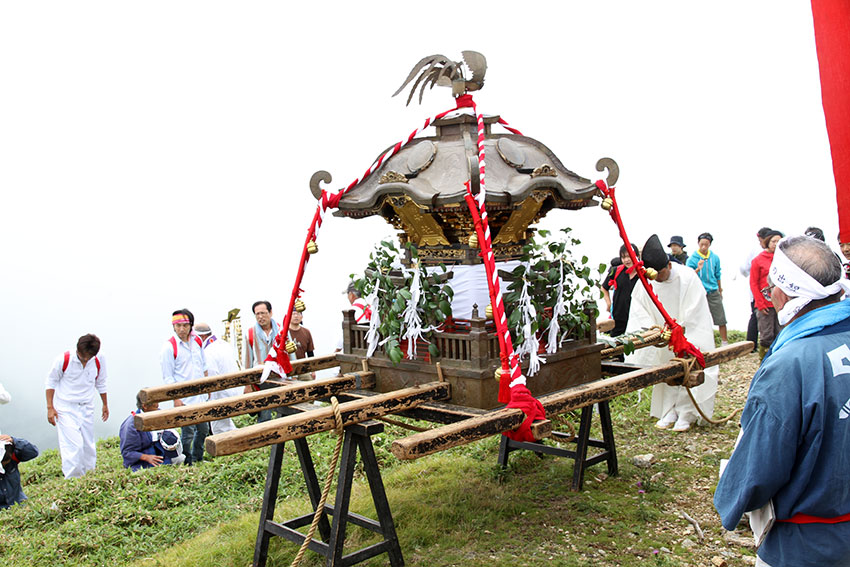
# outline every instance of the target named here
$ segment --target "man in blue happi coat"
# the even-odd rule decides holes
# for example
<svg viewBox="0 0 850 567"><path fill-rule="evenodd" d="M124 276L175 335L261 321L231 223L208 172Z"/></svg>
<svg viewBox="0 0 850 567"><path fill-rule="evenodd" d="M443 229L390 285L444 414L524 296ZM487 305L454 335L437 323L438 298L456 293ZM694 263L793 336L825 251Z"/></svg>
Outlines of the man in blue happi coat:
<svg viewBox="0 0 850 567"><path fill-rule="evenodd" d="M803 236L782 239L775 251L766 288L783 327L753 378L741 421L742 433L717 486L714 502L726 530L733 530L745 512L753 511L752 516L766 520L772 505L774 522L759 546L757 564L771 567L850 566L850 301L844 300L850 285L843 277L842 266L827 245L815 239Z"/></svg>
<svg viewBox="0 0 850 567"><path fill-rule="evenodd" d="M30 460L38 456L38 449L32 444L21 438L16 438L6 435L0 435L0 510L5 509L25 501L27 498L22 489L20 473L18 467L19 463Z"/></svg>
<svg viewBox="0 0 850 567"><path fill-rule="evenodd" d="M180 440L175 431L171 430L149 432L139 430L135 427L134 418L137 413L154 411L158 410L158 402L143 404L137 396L137 410L131 413L124 421L119 429L120 447L124 466L134 471L161 465L178 464L183 461L182 449Z"/></svg>

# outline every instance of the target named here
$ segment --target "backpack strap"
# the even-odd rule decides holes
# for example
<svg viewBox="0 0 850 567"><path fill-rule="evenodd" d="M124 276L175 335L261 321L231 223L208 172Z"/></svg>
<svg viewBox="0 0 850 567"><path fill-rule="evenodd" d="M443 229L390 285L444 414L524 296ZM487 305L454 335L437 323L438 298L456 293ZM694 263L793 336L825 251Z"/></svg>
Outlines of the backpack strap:
<svg viewBox="0 0 850 567"><path fill-rule="evenodd" d="M66 371L70 361L70 351L66 351L63 356L63 362L62 369L63 373ZM99 359L96 355L94 358L97 370L95 381L99 378L101 368L101 364Z"/></svg>
<svg viewBox="0 0 850 567"><path fill-rule="evenodd" d="M174 359L176 360L178 355L178 351L177 342L174 336L170 337L168 342L170 342L172 346ZM199 336L193 335L195 341L199 347L203 348L203 343Z"/></svg>

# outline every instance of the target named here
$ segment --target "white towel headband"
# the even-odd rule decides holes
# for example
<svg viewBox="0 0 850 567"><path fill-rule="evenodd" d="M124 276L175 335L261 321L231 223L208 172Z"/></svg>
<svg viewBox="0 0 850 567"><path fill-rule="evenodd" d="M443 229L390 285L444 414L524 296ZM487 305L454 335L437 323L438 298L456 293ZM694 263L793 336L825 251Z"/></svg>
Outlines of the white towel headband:
<svg viewBox="0 0 850 567"><path fill-rule="evenodd" d="M780 325L785 325L801 310L812 301L826 298L840 291L850 294L850 280L842 278L828 286L823 286L789 259L781 250L780 244L785 241L784 237L776 246L769 273L771 281L791 298L777 314Z"/></svg>

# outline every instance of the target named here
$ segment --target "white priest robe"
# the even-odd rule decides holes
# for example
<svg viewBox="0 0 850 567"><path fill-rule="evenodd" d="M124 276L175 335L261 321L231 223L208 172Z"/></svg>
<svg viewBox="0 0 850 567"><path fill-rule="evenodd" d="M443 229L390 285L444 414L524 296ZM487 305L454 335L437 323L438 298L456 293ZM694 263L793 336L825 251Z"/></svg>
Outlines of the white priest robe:
<svg viewBox="0 0 850 567"><path fill-rule="evenodd" d="M651 285L666 310L684 329L686 338L704 353L715 348L713 326L704 288L699 278L691 268L672 262L670 277L664 282L651 281ZM681 420L684 414L688 422L695 422L699 416L691 401L685 388L680 386L671 387L663 383L654 385L651 406L651 415L659 419L675 408ZM633 289L627 332L631 332L655 325L664 326L664 320L641 283ZM705 383L690 390L704 414L712 416L717 388L718 366L705 369ZM665 363L675 356L668 348L646 347L625 358L627 362L653 366Z"/></svg>

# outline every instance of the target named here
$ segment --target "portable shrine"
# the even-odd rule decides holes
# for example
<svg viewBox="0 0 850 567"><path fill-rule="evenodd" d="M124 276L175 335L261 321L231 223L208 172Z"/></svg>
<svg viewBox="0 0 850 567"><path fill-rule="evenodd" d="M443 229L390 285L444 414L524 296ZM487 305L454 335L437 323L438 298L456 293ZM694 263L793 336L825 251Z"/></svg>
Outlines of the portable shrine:
<svg viewBox="0 0 850 567"><path fill-rule="evenodd" d="M580 490L585 468L605 461L610 474L618 473L609 399L662 381L688 385L701 383L700 369L678 362L645 369L609 360L624 349L599 343L592 306L572 302L573 289L565 284L566 257L518 268L516 262L525 257L536 222L553 209L580 209L601 204L627 242L613 187L619 173L612 159L599 160L597 171L607 171L606 180L593 182L570 171L544 144L521 134L500 117L480 114L470 93L482 88L486 65L482 54L465 51L462 63L437 55L419 61L398 92L412 82L410 98L434 85L451 87L456 106L438 115L381 154L362 177L333 193L319 187L332 179L326 172L316 172L309 185L318 207L308 232L283 328L287 330L292 309L303 310L310 299L299 287L308 262L318 251L318 232L329 211L350 221L377 214L397 229L402 257L392 264L373 262L360 285L377 310L367 324L356 324L351 310L342 315L343 352L298 361L289 359L290 346L283 330L264 368L140 390L142 402L162 401L257 383L274 386L232 398L136 415L136 426L146 431L188 425L274 408L282 409L285 417L208 437L205 449L215 457L272 445L253 565L265 566L270 537L280 536L326 557L326 565L351 565L385 552L394 567L404 562L370 437L385 427L375 420L395 414L442 424L394 441L391 452L400 459L413 459L504 432L497 461L504 466L511 451L523 449L575 459L572 487ZM273 519L285 441L293 441L314 512L281 523ZM695 358L703 368L749 353L753 343L737 343L702 354L688 343L680 326L669 318L666 328L649 330L631 341L634 348L670 343L679 356ZM328 488L320 489L306 437L331 429L339 433L336 498L327 504ZM357 453L359 452L379 518L371 519L348 510ZM511 282L529 328L518 350L517 316L508 311L499 283L501 279ZM380 542L346 553L346 527L350 524L378 533ZM548 418L581 409L579 431L571 436L554 430ZM339 376L310 382L293 382L285 377L339 366ZM417 303L431 288L441 290L447 281L459 289L442 301ZM534 278L551 294L534 310L527 284ZM592 405L598 404L603 440L590 439ZM576 443L573 450L541 443L547 436ZM530 272L542 266L557 284L553 286ZM440 323L427 330L421 319L436 316ZM486 285L466 293L467 283L483 279ZM642 283L653 274L636 262ZM379 326L376 322L404 320L404 324ZM302 403L331 400L331 406ZM600 450L588 457L589 446Z"/></svg>

